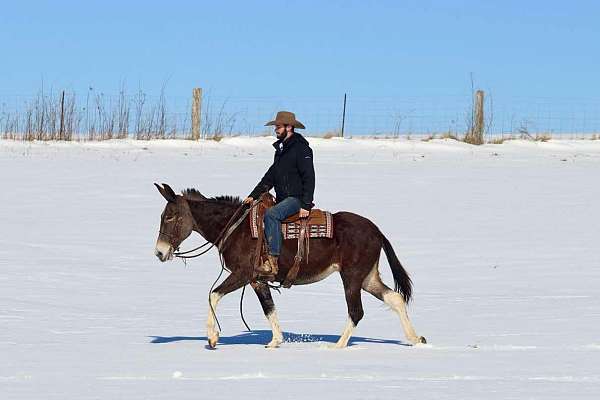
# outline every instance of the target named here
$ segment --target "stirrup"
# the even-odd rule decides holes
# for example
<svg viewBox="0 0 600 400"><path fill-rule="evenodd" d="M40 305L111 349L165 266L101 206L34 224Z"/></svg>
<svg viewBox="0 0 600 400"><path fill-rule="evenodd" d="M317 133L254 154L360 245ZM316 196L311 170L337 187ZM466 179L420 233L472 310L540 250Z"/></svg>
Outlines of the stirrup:
<svg viewBox="0 0 600 400"><path fill-rule="evenodd" d="M257 281L265 283L274 282L278 273L278 261L276 257L269 255L263 264L258 267L255 271L255 277Z"/></svg>
<svg viewBox="0 0 600 400"><path fill-rule="evenodd" d="M276 275L272 274L256 274L254 278L256 282L261 283L268 284L272 283L276 281Z"/></svg>

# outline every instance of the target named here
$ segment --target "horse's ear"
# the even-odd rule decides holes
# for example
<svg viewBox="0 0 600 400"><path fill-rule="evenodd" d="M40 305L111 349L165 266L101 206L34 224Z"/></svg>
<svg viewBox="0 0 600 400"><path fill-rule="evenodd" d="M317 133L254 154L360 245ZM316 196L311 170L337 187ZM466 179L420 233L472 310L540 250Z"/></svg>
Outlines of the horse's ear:
<svg viewBox="0 0 600 400"><path fill-rule="evenodd" d="M173 189L167 184L166 183L162 183L163 187L166 193L169 197L168 196L169 201L176 201L177 196Z"/></svg>
<svg viewBox="0 0 600 400"><path fill-rule="evenodd" d="M166 187L161 187L158 183L154 183L160 193L168 202L172 202L176 201L176 196L172 189L167 185L163 184Z"/></svg>

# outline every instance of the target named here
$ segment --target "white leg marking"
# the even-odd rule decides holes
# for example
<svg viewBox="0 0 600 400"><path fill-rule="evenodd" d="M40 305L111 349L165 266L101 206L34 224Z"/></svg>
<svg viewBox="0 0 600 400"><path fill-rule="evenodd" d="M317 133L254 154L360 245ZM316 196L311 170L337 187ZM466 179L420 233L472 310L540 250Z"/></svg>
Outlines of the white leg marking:
<svg viewBox="0 0 600 400"><path fill-rule="evenodd" d="M400 294L388 289L388 291L383 294L383 301L395 311L399 315L404 332L407 339L413 344L420 343L420 339L417 335L412 324L409 319L407 312L406 307L404 300Z"/></svg>
<svg viewBox="0 0 600 400"><path fill-rule="evenodd" d="M349 316L347 322L347 323L345 328L341 336L338 341L335 345L334 347L337 348L344 348L346 347L355 327L354 323L353 322Z"/></svg>
<svg viewBox="0 0 600 400"><path fill-rule="evenodd" d="M269 348L274 348L278 347L283 341L283 337L276 312L274 309L267 317L268 320L271 326L272 332L272 340L265 346Z"/></svg>
<svg viewBox="0 0 600 400"><path fill-rule="evenodd" d="M219 337L219 333L216 327L216 321L215 316L218 303L223 296L218 293L211 293L209 300L210 303L209 306L207 324L207 336L210 346L215 348Z"/></svg>
<svg viewBox="0 0 600 400"><path fill-rule="evenodd" d="M418 343L422 343L424 339L416 334L415 330L407 314L406 305L402 296L389 288L381 280L378 268L378 260L369 274L363 282L362 288L377 297L381 296L382 300L399 315L405 335L410 342L414 344Z"/></svg>

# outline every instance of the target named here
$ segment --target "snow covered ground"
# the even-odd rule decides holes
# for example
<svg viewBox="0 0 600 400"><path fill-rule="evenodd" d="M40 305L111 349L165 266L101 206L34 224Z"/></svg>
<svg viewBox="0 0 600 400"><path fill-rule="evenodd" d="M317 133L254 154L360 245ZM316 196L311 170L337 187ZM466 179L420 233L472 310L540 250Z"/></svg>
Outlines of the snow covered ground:
<svg viewBox="0 0 600 400"><path fill-rule="evenodd" d="M218 142L193 143L181 141L78 143L28 143L0 141L0 399L227 399L234 398L319 399L532 399L596 398L600 390L600 185L600 141L509 142L475 147L452 141L413 141L312 139L317 171L316 206L333 211L350 210L371 218L385 232L414 282L414 300L409 311L418 334L425 336L431 345L408 347L397 316L368 294L363 295L365 315L346 350L330 350L327 345L336 341L346 322L346 308L339 276L274 295L286 341L278 350L262 348L270 338L269 326L252 291L244 299L245 317L255 331L245 332L238 313L239 291L224 298L217 309L223 331L218 349L206 350L207 291L220 270L215 252L189 262L160 263L153 254L163 200L151 183L164 181L178 190L194 186L207 195L232 194L246 196L272 161L271 138L232 138ZM382 256L383 281L392 284L391 272ZM193 236L182 246L187 249L203 241Z"/></svg>

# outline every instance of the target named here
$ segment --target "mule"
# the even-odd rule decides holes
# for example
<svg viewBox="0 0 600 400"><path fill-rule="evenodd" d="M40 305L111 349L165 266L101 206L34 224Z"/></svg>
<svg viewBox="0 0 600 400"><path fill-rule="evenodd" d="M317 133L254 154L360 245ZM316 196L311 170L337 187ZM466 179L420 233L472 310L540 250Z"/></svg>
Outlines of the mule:
<svg viewBox="0 0 600 400"><path fill-rule="evenodd" d="M338 212L333 215L334 234L332 239L311 239L308 263L303 261L294 284L301 285L317 282L337 271L341 276L347 305L348 315L346 326L335 346L339 348L346 347L354 329L364 315L361 298L361 290L368 292L389 306L398 314L406 337L411 344L426 343L425 338L417 335L408 317L407 306L412 296L412 281L399 261L390 243L373 222L366 218L350 212ZM242 203L239 197L224 196L208 198L195 189L186 189L178 196L168 184L155 185L167 202L161 217L160 229L154 254L163 262L171 259L181 243L194 231L200 234L209 242L214 243ZM277 347L282 343L283 339L269 285L259 282L253 282L253 261L256 239L252 239L249 223L242 223L230 235L220 249L226 267L230 272L229 276L210 293L207 326L208 345L212 348L216 347L219 337L215 317L217 306L223 296L250 284L257 296L272 330L272 340L265 346L270 348ZM279 261L278 281L283 281L293 263L297 245L295 240L284 240ZM382 282L379 271L379 259L382 248L385 252L396 285L394 291Z"/></svg>

